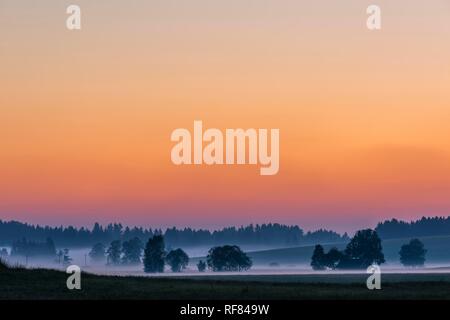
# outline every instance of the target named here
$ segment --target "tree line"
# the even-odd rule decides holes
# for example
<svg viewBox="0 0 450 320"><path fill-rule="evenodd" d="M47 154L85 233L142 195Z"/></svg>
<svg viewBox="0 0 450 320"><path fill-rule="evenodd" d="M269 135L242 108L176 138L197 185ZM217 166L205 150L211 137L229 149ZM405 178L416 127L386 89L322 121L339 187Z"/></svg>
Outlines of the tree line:
<svg viewBox="0 0 450 320"><path fill-rule="evenodd" d="M188 254L180 248L169 250L167 251L163 235L156 235L149 238L145 246L140 239L136 237L126 241L114 240L107 246L100 242L93 245L89 253L90 261L95 264L105 264L108 266L143 265L144 271L149 273L160 272L164 272L166 264L174 272L181 272L188 266L189 260ZM252 262L248 255L242 251L240 247L235 245L214 246L209 250L205 261L201 260L197 263L197 268L199 272L204 272L208 268L212 271L242 271L247 270L252 267ZM49 238L44 242L31 241L24 239L14 242L10 256L6 250L0 250L0 260L6 260L10 257L26 257L27 261L31 258L47 259L56 263L66 266L70 264L72 260L69 254L69 249L62 249L57 251L52 240Z"/></svg>
<svg viewBox="0 0 450 320"><path fill-rule="evenodd" d="M167 251L163 235L156 235L148 239L145 248L138 237L122 243L118 240L113 240L107 248L103 243L98 243L93 246L89 254L90 258L95 262L103 264L106 260L106 265L113 266L118 266L126 264L131 264L138 265L142 263L145 272L149 273L164 272L166 264L174 272L181 272L189 265L189 257L187 253L180 248ZM217 246L210 249L206 258L206 262L201 259L197 264L197 268L199 272L203 272L208 268L212 271L241 271L248 270L252 265L252 261L238 246L232 245L226 245L222 246Z"/></svg>
<svg viewBox="0 0 450 320"><path fill-rule="evenodd" d="M0 250L0 259L16 258L20 257L25 258L26 264L30 258L31 259L38 258L36 259L43 260L52 261L59 264L64 265L68 265L73 261L69 254L69 249L67 248L57 250L53 241L51 238L48 238L44 241L38 241L28 240L24 238L13 242L11 248L10 255L5 247Z"/></svg>
<svg viewBox="0 0 450 320"><path fill-rule="evenodd" d="M155 235L149 239L145 246L140 239L136 237L127 241L113 240L107 248L102 242L94 244L88 255L93 263L104 263L111 266L144 264L144 271L149 272L163 272L167 263L173 272L179 272L186 268L189 262L189 256L181 248L166 251L166 247L163 235ZM358 231L342 252L335 247L326 252L321 244L316 245L313 252L310 265L314 270L339 269L357 269L366 268L374 263L379 265L385 262L380 238L375 230L367 229ZM207 267L213 271L240 271L249 269L252 265L251 259L236 245L226 245L212 247L208 253L206 261L199 261L197 267L200 272L205 271ZM14 242L12 247L10 257L22 256L28 258L52 259L59 264L69 265L72 260L69 255L69 249L56 250L55 245L52 239L48 238L43 242L39 242L22 239ZM419 239L414 238L402 246L399 252L401 263L406 266L416 267L424 265L426 252L424 245ZM0 253L0 259L7 259L9 255L5 248Z"/></svg>
<svg viewBox="0 0 450 320"><path fill-rule="evenodd" d="M448 217L423 217L417 220L409 222L393 219L378 223L375 230L382 239L405 238L414 238L427 236L450 235L450 216Z"/></svg>
<svg viewBox="0 0 450 320"><path fill-rule="evenodd" d="M298 226L291 226L274 223L236 227L229 227L214 231L202 229L182 228L184 229L170 228L164 231L158 228L126 227L118 223L111 223L105 226L95 223L92 229L83 227L77 228L72 226L62 227L64 226L55 227L35 225L14 221L0 221L0 245L10 246L13 242L23 238L33 241L45 241L50 237L60 247L87 247L99 242L108 243L117 239L125 241L135 238L147 239L155 235L163 235L167 244L172 247L183 246L208 246L232 243L239 245L284 246L307 245L321 243L333 243L350 241L348 235L322 229L306 232ZM380 222L374 229L381 239L404 238L414 238L426 236L445 235L450 235L450 217L434 217L428 218L424 217L418 220L409 222L393 219Z"/></svg>
<svg viewBox="0 0 450 320"><path fill-rule="evenodd" d="M49 237L60 247L89 247L98 242L109 243L114 240L127 241L134 238L148 239L156 235L163 235L167 245L172 247L207 246L219 245L231 243L239 245L284 246L306 245L321 242L340 242L349 240L347 234L341 235L333 231L321 229L314 231L304 232L299 226L291 226L274 223L236 227L229 227L213 231L202 229L182 228L184 229L170 228L165 230L139 227L130 227L115 223L111 223L105 226L95 223L92 230L84 227L78 228L72 226L64 227L54 227L35 225L13 221L0 221L0 244L9 246L15 241L22 238L32 241L44 241Z"/></svg>

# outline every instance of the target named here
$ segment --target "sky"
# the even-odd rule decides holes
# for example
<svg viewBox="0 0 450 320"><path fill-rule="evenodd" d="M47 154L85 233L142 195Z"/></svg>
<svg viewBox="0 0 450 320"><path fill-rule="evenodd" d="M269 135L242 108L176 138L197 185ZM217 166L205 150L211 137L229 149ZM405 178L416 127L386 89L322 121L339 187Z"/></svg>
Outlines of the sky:
<svg viewBox="0 0 450 320"><path fill-rule="evenodd" d="M373 227L378 221L395 217L408 220L429 216L450 215L450 3L445 0L374 1L381 7L382 30L371 31L366 28L366 9L373 1L278 0L100 1L0 0L0 219L55 225L87 225L117 221L129 225L217 228L250 223L276 222L299 225L307 229L326 228L350 232L362 227ZM177 128L193 129L193 120L202 120L204 128L278 128L280 132L280 169L276 176L260 176L258 166L175 166L170 159L172 131ZM75 3L81 7L82 30L66 30L66 6Z"/></svg>

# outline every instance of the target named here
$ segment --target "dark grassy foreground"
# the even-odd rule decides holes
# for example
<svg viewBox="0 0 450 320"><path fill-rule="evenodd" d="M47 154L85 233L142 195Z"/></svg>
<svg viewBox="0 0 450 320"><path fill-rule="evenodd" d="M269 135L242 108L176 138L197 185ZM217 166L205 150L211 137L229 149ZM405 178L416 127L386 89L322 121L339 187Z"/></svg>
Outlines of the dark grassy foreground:
<svg viewBox="0 0 450 320"><path fill-rule="evenodd" d="M41 269L31 270L21 269L0 270L0 299L206 299L210 300L219 299L359 299L450 299L450 276L434 274L426 275L383 275L382 290L370 291L365 287L365 275L316 275L244 276L219 276L194 278L146 277L127 277L99 276L87 274L82 274L82 290L67 290L66 285L67 276L64 272Z"/></svg>

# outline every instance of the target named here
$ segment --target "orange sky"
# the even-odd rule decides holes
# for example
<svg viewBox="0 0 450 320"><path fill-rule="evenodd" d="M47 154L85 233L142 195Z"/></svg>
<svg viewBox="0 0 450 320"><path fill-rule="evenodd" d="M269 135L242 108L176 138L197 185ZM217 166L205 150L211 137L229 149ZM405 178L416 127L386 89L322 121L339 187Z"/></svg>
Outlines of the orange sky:
<svg viewBox="0 0 450 320"><path fill-rule="evenodd" d="M365 26L367 1L241 1L94 1L77 1L82 11L82 31L68 31L65 27L65 8L73 2L0 0L0 218L54 224L84 224L99 220L162 226L179 225L215 227L232 224L273 221L348 230L392 217L409 219L425 215L449 215L450 209L450 6L445 0L377 1L382 10L382 30L371 32ZM260 176L258 166L175 166L170 162L171 131L183 127L192 130L193 120L202 120L205 128L280 128L280 170L277 176Z"/></svg>

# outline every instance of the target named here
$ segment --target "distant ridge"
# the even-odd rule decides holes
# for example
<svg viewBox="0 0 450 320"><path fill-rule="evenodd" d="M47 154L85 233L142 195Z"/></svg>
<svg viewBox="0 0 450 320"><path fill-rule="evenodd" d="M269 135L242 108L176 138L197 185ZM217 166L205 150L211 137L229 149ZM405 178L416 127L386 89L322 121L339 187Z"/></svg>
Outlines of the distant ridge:
<svg viewBox="0 0 450 320"><path fill-rule="evenodd" d="M380 237L384 239L406 238L411 237L437 236L444 235L450 235L450 217L421 217L423 218L411 222L407 222L395 219L387 220L378 224L375 229Z"/></svg>
<svg viewBox="0 0 450 320"><path fill-rule="evenodd" d="M137 237L144 241L156 234L164 234L166 244L170 247L209 246L227 244L262 246L281 246L285 247L310 244L321 242L339 242L348 240L347 234L341 235L336 232L322 229L305 232L298 226L274 223L250 225L238 227L228 227L215 231L187 228L180 229L173 227L165 230L137 227L124 227L119 223L111 223L105 226L95 223L92 229L83 227L77 228L72 226L62 227L54 227L34 225L16 221L0 221L0 245L9 245L13 242L23 238L35 241L43 241L50 237L57 246L65 246L78 247L91 246L96 243L100 242L107 244L114 240L127 240Z"/></svg>
<svg viewBox="0 0 450 320"><path fill-rule="evenodd" d="M77 247L90 246L101 241L106 244L117 239L126 240L136 237L145 240L156 234L164 234L166 243L169 247L188 246L210 246L224 244L282 247L327 243L347 242L349 238L346 233L340 234L331 230L320 229L306 232L297 225L287 225L276 223L259 224L236 227L226 227L219 230L212 231L204 229L182 228L169 228L165 230L139 227L125 227L119 223L111 223L105 226L95 223L91 229L84 227L78 228L71 226L61 227L40 226L17 221L0 221L0 245L10 245L14 241L24 238L37 241L43 241L47 238L51 238L57 246L68 246ZM439 217L424 217L420 219L408 222L395 219L386 220L377 224L375 230L382 239L390 239L450 235L450 217Z"/></svg>

